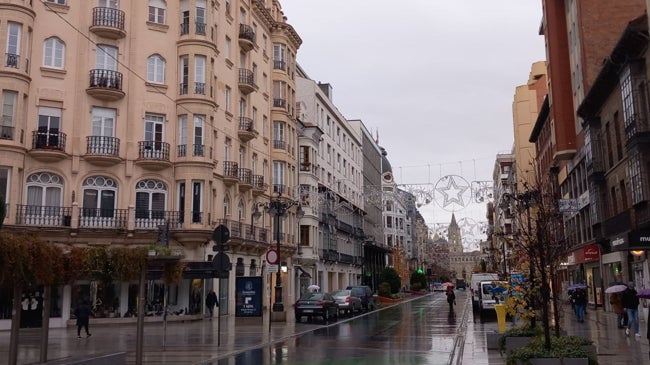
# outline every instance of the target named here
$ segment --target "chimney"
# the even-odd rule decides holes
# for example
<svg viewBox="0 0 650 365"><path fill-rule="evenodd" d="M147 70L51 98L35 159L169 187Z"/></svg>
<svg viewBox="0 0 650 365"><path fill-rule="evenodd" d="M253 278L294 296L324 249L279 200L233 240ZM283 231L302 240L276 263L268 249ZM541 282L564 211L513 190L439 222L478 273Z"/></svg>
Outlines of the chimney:
<svg viewBox="0 0 650 365"><path fill-rule="evenodd" d="M330 101L333 101L333 89L330 83L320 83L319 81L318 85L319 87L325 94Z"/></svg>

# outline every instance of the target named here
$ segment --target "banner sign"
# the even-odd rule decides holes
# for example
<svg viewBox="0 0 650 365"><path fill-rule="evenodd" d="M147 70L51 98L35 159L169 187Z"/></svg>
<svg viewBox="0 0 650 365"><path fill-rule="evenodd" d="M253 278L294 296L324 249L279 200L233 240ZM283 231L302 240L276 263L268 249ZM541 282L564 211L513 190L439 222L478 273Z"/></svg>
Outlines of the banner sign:
<svg viewBox="0 0 650 365"><path fill-rule="evenodd" d="M235 317L262 317L262 277L236 277L235 310Z"/></svg>

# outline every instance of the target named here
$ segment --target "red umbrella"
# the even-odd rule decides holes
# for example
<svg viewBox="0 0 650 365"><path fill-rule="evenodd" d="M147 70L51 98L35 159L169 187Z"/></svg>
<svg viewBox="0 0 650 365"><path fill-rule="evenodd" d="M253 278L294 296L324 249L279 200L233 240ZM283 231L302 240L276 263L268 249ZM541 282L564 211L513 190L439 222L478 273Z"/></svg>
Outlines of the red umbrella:
<svg viewBox="0 0 650 365"><path fill-rule="evenodd" d="M454 283L450 282L446 282L442 284L442 286L447 287L454 287L455 285Z"/></svg>

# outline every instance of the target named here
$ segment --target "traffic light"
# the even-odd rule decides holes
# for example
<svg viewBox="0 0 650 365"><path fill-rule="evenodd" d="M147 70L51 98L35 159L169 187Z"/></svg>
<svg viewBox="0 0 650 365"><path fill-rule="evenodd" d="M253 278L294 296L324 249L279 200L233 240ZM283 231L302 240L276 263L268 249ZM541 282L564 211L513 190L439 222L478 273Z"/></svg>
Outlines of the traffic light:
<svg viewBox="0 0 650 365"><path fill-rule="evenodd" d="M423 274L423 269L422 268L418 268L417 271L418 274Z"/></svg>

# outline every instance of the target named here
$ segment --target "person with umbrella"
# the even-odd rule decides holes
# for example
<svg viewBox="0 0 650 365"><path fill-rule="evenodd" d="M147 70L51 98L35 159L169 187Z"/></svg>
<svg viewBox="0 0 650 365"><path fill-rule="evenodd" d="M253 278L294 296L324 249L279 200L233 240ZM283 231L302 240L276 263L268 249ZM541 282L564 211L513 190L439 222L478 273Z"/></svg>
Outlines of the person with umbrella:
<svg viewBox="0 0 650 365"><path fill-rule="evenodd" d="M578 322L584 323L584 315L586 307L587 302L587 298L585 290L581 288L576 288L572 294L572 300L575 306L576 314L577 314Z"/></svg>
<svg viewBox="0 0 650 365"><path fill-rule="evenodd" d="M627 313L625 309L622 304L622 297L621 292L615 292L610 294L610 303L612 306L613 311L617 314L617 325L619 329L625 328L628 324L628 320Z"/></svg>
<svg viewBox="0 0 650 365"><path fill-rule="evenodd" d="M628 287L622 294L622 302L623 306L626 310L628 315L628 325L625 331L628 337L633 324L635 336L640 337L639 330L639 324L638 311L639 301L633 280L628 283Z"/></svg>

